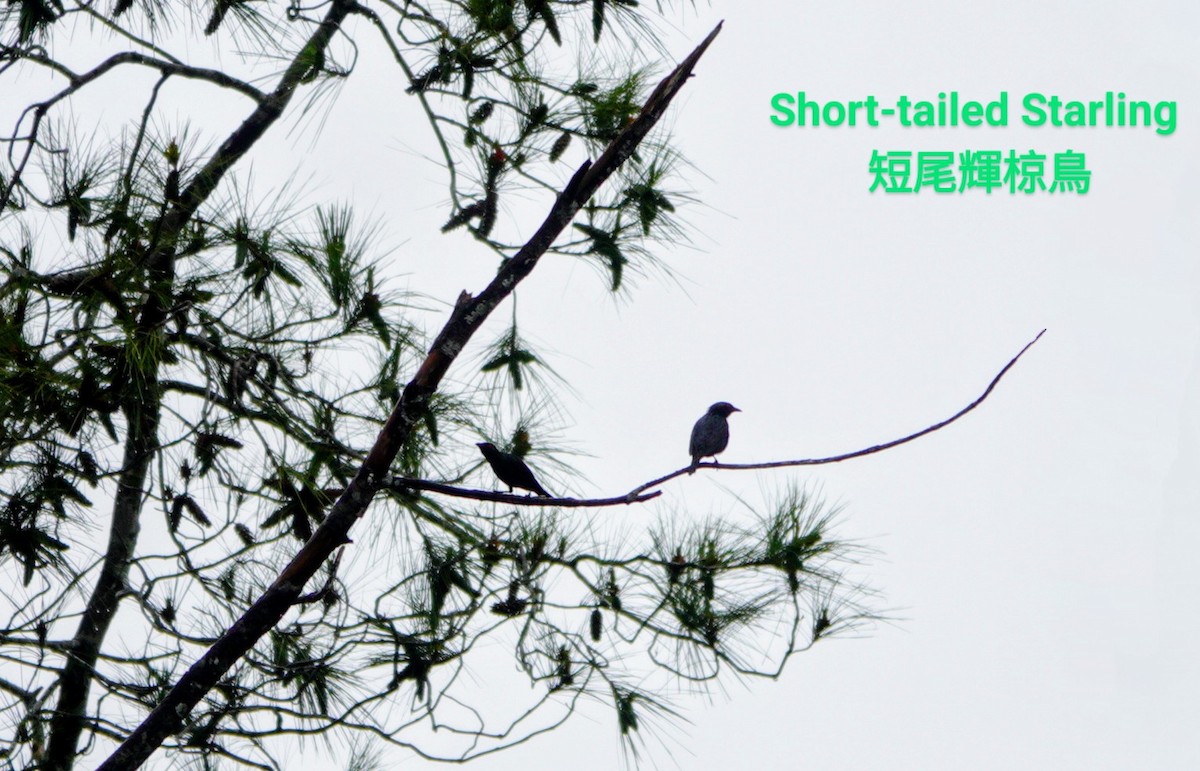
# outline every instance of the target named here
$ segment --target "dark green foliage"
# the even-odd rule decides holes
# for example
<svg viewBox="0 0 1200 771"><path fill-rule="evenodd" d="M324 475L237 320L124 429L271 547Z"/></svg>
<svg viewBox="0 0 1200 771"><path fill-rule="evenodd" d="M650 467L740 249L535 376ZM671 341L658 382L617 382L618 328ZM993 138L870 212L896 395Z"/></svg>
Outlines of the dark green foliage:
<svg viewBox="0 0 1200 771"><path fill-rule="evenodd" d="M281 525L290 527L292 533L299 541L306 541L312 534L311 523L323 520L325 509L337 493L336 489L322 489L316 486L315 480L311 474L301 474L289 469L282 469L274 476L264 481L264 487L276 491L282 499L282 503L262 522L261 527L265 530Z"/></svg>
<svg viewBox="0 0 1200 771"><path fill-rule="evenodd" d="M638 729L638 720L634 705L635 701L638 697L637 693L630 691L625 691L614 689L614 697L618 721L618 726L622 736Z"/></svg>
<svg viewBox="0 0 1200 771"><path fill-rule="evenodd" d="M525 0L525 5L530 18L539 17L556 45L562 45L562 37L551 4L548 0Z"/></svg>
<svg viewBox="0 0 1200 771"><path fill-rule="evenodd" d="M259 13L255 8L255 3L262 0L211 0L212 8L206 24L203 31L205 36L213 36L224 26L228 26L227 17L232 12L232 18L237 20L238 26L254 28L260 24Z"/></svg>
<svg viewBox="0 0 1200 771"><path fill-rule="evenodd" d="M320 653L316 646L303 636L302 630L295 628L272 630L269 634L267 660L278 683L290 691L301 707L319 714L326 714L341 690L340 682L347 676Z"/></svg>
<svg viewBox="0 0 1200 771"><path fill-rule="evenodd" d="M491 605L491 612L497 615L509 618L513 618L522 614L531 606L529 600L520 596L521 582L513 579L509 585L506 598Z"/></svg>
<svg viewBox="0 0 1200 771"><path fill-rule="evenodd" d="M557 682L554 687L557 688L568 688L575 684L575 678L571 658L570 651L565 645L559 647L557 654L555 656L555 675Z"/></svg>
<svg viewBox="0 0 1200 771"><path fill-rule="evenodd" d="M375 495L339 559L321 568L273 629L174 728L162 764L281 767L279 737L313 739L337 751L354 742L415 748L463 759L528 739L526 730L577 697L609 697L626 740L664 712L644 671L700 684L715 679L743 646L760 646L762 629L799 630L796 594L810 600L806 628L815 638L838 632L860 616L832 599L828 529L780 526L775 541L712 529L668 539L671 549L651 557L644 533L589 529L599 519L456 498L402 486L392 474L469 487L480 473L473 442L488 436L572 490L586 487L565 461L573 447L553 445L565 421L549 384L547 359L512 322L496 316L436 392L405 391L450 312L438 297L411 304L388 285L411 270L409 233L396 231L387 211L382 250L348 205L331 201L322 185L250 184L249 164L268 142L294 142L289 128L318 126L338 103L328 96L363 60L396 62L392 77L377 82L381 100L410 100L425 114L448 173L446 231L469 232L485 266L508 264L537 223L501 220L558 197L567 176L566 153L594 158L639 115L651 74L608 71L593 42L627 46L648 17L631 1L471 0L422 9L404 4L304 4L222 0L188 4L125 0L68 8L54 0L11 0L0 11L10 41L0 72L0 91L65 75L60 52L134 53L168 65L122 61L121 123L110 135L80 136L95 120L87 102L107 73L43 93L0 164L0 522L0 572L8 572L12 688L0 688L5 759L16 767L87 766L165 696L194 660L271 585L345 492L397 400L407 399L391 430L404 439L387 474L352 489ZM642 239L670 231L681 196L670 188L665 137L647 141L589 200L579 221L547 253L593 260L616 292L653 262ZM515 713L482 726L473 701L502 679L477 665L503 649L513 657L502 673L529 679L504 695ZM384 148L349 151L350 174L392 163ZM94 650L78 635L84 609L98 621ZM787 639L770 667L811 641ZM302 177L309 156L309 133L295 153ZM320 21L349 8L352 16L323 28ZM463 278L469 292L491 277ZM407 146L411 125L394 130ZM57 761L44 757L59 736Z"/></svg>
<svg viewBox="0 0 1200 771"><path fill-rule="evenodd" d="M35 37L46 33L47 28L65 11L62 3L57 0L7 0L10 7L15 6L18 19L18 41L22 44L30 43Z"/></svg>
<svg viewBox="0 0 1200 771"><path fill-rule="evenodd" d="M464 10L475 24L478 32L488 37L508 32L515 24L513 0L467 0Z"/></svg>
<svg viewBox="0 0 1200 771"><path fill-rule="evenodd" d="M267 230L255 233L244 220L239 219L229 236L234 245L234 267L241 269L242 275L250 284L254 297L261 298L266 288L269 279L276 278L293 286L300 286L300 281L297 277L278 256L271 240L271 232Z"/></svg>
<svg viewBox="0 0 1200 771"><path fill-rule="evenodd" d="M489 358L481 367L481 371L488 372L503 370L509 377L513 388L519 391L524 387L524 371L532 365L541 363L536 355L526 348L514 323L489 349Z"/></svg>
<svg viewBox="0 0 1200 771"><path fill-rule="evenodd" d="M202 430L196 433L194 443L194 452L198 465L198 473L202 478L211 470L220 452L229 449L237 450L245 446L239 441L216 431Z"/></svg>
<svg viewBox="0 0 1200 771"><path fill-rule="evenodd" d="M224 18L230 7L235 4L235 0L213 0L213 7L212 14L204 30L205 35L210 36L216 32Z"/></svg>
<svg viewBox="0 0 1200 771"><path fill-rule="evenodd" d="M451 591L456 589L471 597L479 596L477 590L472 586L469 576L471 564L467 559L468 553L463 548L426 544L426 573L429 584L429 594L431 599L429 624L432 629L439 623L446 600Z"/></svg>
<svg viewBox="0 0 1200 771"><path fill-rule="evenodd" d="M824 532L830 525L833 514L827 514L811 501L806 493L788 495L781 503L772 517L763 522L764 536L762 561L782 571L786 577L790 591L794 594L801 588L801 582L807 563L825 556L842 548L837 543L824 541Z"/></svg>
<svg viewBox="0 0 1200 771"><path fill-rule="evenodd" d="M588 94L583 98L585 114L591 136L603 141L608 141L614 137L640 112L642 104L643 78L642 73L632 73L609 90L598 91L593 84L578 84L576 88L580 94Z"/></svg>
<svg viewBox="0 0 1200 771"><path fill-rule="evenodd" d="M635 207L637 216L643 235L649 236L651 227L662 212L674 213L675 209L673 205L664 194L645 184L635 184L626 191L626 202L631 204Z"/></svg>
<svg viewBox="0 0 1200 771"><path fill-rule="evenodd" d="M575 227L589 237L591 241L589 252L600 256L604 258L611 276L610 291L617 292L621 287L621 283L625 266L628 262L619 245L616 232L604 230L595 226L576 223Z"/></svg>
<svg viewBox="0 0 1200 771"><path fill-rule="evenodd" d="M29 586L35 570L58 562L60 553L69 549L68 545L52 535L38 520L41 512L41 501L22 495L11 495L0 512L0 557L9 554L23 566L22 577L24 585Z"/></svg>
<svg viewBox="0 0 1200 771"><path fill-rule="evenodd" d="M210 527L212 523L192 496L186 493L175 494L171 501L171 505L168 517L168 524L171 532L175 532L178 528L182 518L182 514L186 511L197 523L205 527Z"/></svg>

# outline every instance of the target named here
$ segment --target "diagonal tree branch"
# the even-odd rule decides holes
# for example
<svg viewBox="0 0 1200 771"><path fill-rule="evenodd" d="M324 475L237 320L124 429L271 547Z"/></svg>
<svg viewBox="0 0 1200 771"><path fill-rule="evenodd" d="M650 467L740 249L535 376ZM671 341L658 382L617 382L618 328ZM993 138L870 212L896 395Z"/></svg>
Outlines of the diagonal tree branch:
<svg viewBox="0 0 1200 771"><path fill-rule="evenodd" d="M628 158L665 111L720 30L720 25L658 85L638 116L611 143L595 163L584 163L556 200L541 227L517 253L503 265L491 283L476 298L464 292L418 371L406 387L357 474L330 510L326 519L260 598L190 668L127 740L99 767L103 771L125 771L139 767L169 735L179 730L190 711L232 666L292 607L306 584L335 549L350 541L348 533L384 483L389 467L423 413L428 399L437 389L445 373L493 309L526 277L568 224L607 178ZM190 187L181 205L186 208L197 192ZM199 177L225 171L210 164ZM331 16L345 3L334 2ZM325 30L330 18L321 27Z"/></svg>

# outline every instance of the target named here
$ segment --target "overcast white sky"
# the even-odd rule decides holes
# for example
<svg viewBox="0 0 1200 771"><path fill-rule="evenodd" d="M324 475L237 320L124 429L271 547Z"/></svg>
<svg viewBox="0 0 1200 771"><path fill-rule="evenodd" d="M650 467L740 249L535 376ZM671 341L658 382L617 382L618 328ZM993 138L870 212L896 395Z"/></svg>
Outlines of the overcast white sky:
<svg viewBox="0 0 1200 771"><path fill-rule="evenodd" d="M879 456L801 471L703 474L670 485L661 506L681 517L739 513L727 490L755 500L799 479L846 506L841 533L881 552L859 575L882 591L897 620L860 639L827 641L795 659L779 682L728 683L724 692L676 700L690 726L658 726L646 759L662 768L979 769L1200 769L1200 383L1196 94L1200 93L1200 11L1192 2L880 2L720 3L668 15L671 55L683 57L721 18L726 25L669 115L685 155L700 170L687 178L701 204L685 211L695 243L655 248L680 281L644 279L629 301L611 302L594 272L566 261L546 260L521 290L521 325L575 390L565 439L589 456L575 461L593 485L579 491L615 494L683 464L690 425L714 400L734 402L729 463L828 455L895 438L948 416L976 397L1001 366L1042 328L1049 330L979 410L944 431ZM487 283L496 261L463 238L441 236L445 184L407 99L381 100L368 56L318 133L313 125L253 158L261 179L319 145L299 173L322 198L348 200L386 220L381 239L395 249L396 280L445 301ZM872 150L1084 152L1093 180L1088 195L868 193ZM983 102L1009 92L1007 128L779 128L768 120L773 93L804 91L820 101L931 99L948 89ZM1031 90L1082 101L1123 90L1129 99L1178 102L1177 130L1168 137L1143 128L1027 128L1018 123L1020 98ZM478 770L614 767L621 751L611 709L591 708L553 735L475 763Z"/></svg>
<svg viewBox="0 0 1200 771"><path fill-rule="evenodd" d="M875 769L1200 769L1200 391L1196 94L1200 93L1200 10L1178 2L962 2L718 3L676 20L685 33L671 48L680 57L722 17L726 26L672 113L686 153L710 178L696 177L698 250L662 250L684 278L686 291L646 281L632 304L581 319L577 306L592 297L591 276L542 270L534 281L551 302L522 297L523 319L539 340L565 354L557 364L582 394L571 434L598 458L584 466L601 490L618 490L678 463L689 425L709 402L725 398L745 410L733 418L728 462L829 454L892 438L951 414L976 396L1001 365L1043 327L1049 330L980 410L941 433L873 458L796 473L847 505L843 532L884 552L866 572L901 618L864 639L830 641L793 660L783 679L680 702L693 724L650 754L662 767ZM871 150L966 150L1083 151L1093 175L1088 195L868 194ZM984 102L1010 93L1008 128L777 128L768 121L771 94L804 90L814 99L932 99L948 89ZM1178 127L1170 137L1135 128L1027 128L1018 123L1020 97L1031 91L1092 101L1111 89L1135 99L1178 101ZM617 751L616 728L599 712L546 740L478 764L480 768L604 767ZM732 511L699 480L669 490L681 512ZM779 487L787 474L720 475L721 484L746 495Z"/></svg>

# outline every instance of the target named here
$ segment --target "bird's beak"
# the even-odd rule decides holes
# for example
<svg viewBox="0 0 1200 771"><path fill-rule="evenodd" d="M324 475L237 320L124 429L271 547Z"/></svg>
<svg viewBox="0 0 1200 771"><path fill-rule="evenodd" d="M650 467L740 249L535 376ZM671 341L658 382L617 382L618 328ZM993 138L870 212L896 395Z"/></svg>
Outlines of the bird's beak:
<svg viewBox="0 0 1200 771"><path fill-rule="evenodd" d="M742 410L738 409L740 408L733 407L732 410L734 412L741 412Z"/></svg>

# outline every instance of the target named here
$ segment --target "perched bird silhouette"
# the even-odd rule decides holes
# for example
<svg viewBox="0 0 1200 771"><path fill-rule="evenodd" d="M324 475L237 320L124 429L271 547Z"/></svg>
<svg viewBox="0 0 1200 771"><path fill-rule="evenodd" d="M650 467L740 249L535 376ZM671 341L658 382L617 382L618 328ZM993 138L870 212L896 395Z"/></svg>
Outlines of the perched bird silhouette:
<svg viewBox="0 0 1200 771"><path fill-rule="evenodd" d="M488 442L479 442L477 446L499 480L508 486L511 492L515 487L531 491L543 497L553 497L539 483L534 476L532 471L519 456L499 450L496 446Z"/></svg>
<svg viewBox="0 0 1200 771"><path fill-rule="evenodd" d="M710 406L705 414L695 424L691 434L689 449L692 459L692 468L688 473L694 473L696 467L704 457L714 457L726 449L729 438L729 430L727 419L732 413L742 411L727 402L717 402Z"/></svg>

